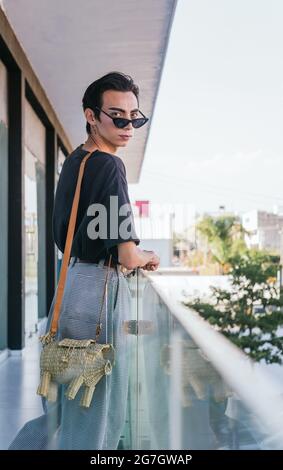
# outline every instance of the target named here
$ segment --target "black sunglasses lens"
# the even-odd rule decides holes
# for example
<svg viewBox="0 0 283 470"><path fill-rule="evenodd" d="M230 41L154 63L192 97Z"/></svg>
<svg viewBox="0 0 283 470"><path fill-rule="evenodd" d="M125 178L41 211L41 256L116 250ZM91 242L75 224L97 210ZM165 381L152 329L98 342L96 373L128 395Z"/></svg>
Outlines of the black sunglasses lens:
<svg viewBox="0 0 283 470"><path fill-rule="evenodd" d="M116 127L119 128L123 128L127 126L129 122L129 120L122 118L114 118L113 121Z"/></svg>
<svg viewBox="0 0 283 470"><path fill-rule="evenodd" d="M132 124L134 128L139 128L143 126L148 120L147 118L139 118L132 120Z"/></svg>
<svg viewBox="0 0 283 470"><path fill-rule="evenodd" d="M114 125L118 128L123 128L127 126L130 121L128 119L122 118L113 118ZM132 120L132 124L134 128L139 128L143 126L148 120L148 118L138 118Z"/></svg>

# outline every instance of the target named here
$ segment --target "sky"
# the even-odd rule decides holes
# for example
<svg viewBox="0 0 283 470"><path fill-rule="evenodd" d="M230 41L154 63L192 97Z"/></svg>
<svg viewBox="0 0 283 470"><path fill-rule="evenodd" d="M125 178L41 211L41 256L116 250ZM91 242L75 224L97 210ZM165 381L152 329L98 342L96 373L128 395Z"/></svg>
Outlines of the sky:
<svg viewBox="0 0 283 470"><path fill-rule="evenodd" d="M177 6L154 113L151 117L151 127L139 184L129 184L130 200L149 199L153 204L181 203L200 213L217 211L221 204L226 210L241 213L255 209L272 211L275 206L283 208L283 23L283 0L179 0ZM139 102L142 110L142 94Z"/></svg>

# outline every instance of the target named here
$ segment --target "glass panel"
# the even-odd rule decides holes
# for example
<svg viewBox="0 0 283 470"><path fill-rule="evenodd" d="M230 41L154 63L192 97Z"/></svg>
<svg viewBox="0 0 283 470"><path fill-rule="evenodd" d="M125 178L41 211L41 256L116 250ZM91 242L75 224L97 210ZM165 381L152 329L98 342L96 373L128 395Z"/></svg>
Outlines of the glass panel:
<svg viewBox="0 0 283 470"><path fill-rule="evenodd" d="M139 279L136 275L126 277L126 281L131 294L131 302L129 316L130 320L125 325L126 332L129 346L129 355L128 359L129 363L129 375L128 392L126 418L124 429L121 435L118 449L136 449L139 436L139 416L138 407L139 403L138 382L138 373L139 363L138 350L139 352L138 344L139 338L137 334L138 315L139 315L138 309L139 305L137 301L137 294L139 286Z"/></svg>
<svg viewBox="0 0 283 470"><path fill-rule="evenodd" d="M1 167L0 176L0 225L1 229L0 246L0 271L1 275L0 282L0 351L7 348L7 303L8 275L7 270L8 266L7 257L8 233L8 123L7 100L7 71L2 62L0 60L0 163Z"/></svg>
<svg viewBox="0 0 283 470"><path fill-rule="evenodd" d="M45 278L46 274L45 265L45 167L25 146L25 189L24 193L25 201L25 329L26 335L30 336L37 331L37 327L38 319L44 317L46 313L45 290Z"/></svg>
<svg viewBox="0 0 283 470"><path fill-rule="evenodd" d="M55 194L56 190L60 174L66 157L60 147L58 147L57 152L57 163L55 166L55 188L54 192ZM56 285L59 279L60 271L62 260L62 254L60 250L58 249L56 245L55 246L55 260L57 260L56 269Z"/></svg>
<svg viewBox="0 0 283 470"><path fill-rule="evenodd" d="M135 420L130 421L135 438L130 444L136 449L227 449L255 450L283 448L283 438L279 416L283 406L277 387L269 388L269 381L255 365L241 354L237 359L238 382L235 374L236 387L226 384L232 359L227 355L224 367L224 376L214 365L212 358L193 339L168 308L155 288L156 282L140 273L135 283L139 286L138 307L138 330L136 373L131 377L130 390L131 402L135 396L136 408ZM270 399L279 403L275 413L269 406L267 411L270 415L270 428L266 421L266 404ZM249 401L251 396L255 395L260 388L263 400L259 407ZM242 367L247 368L248 372L245 384L239 372ZM217 346L217 336L213 341L212 349L221 348L221 343ZM204 327L202 335L206 337L207 331ZM229 345L232 357L234 349ZM189 311L185 315L196 315Z"/></svg>

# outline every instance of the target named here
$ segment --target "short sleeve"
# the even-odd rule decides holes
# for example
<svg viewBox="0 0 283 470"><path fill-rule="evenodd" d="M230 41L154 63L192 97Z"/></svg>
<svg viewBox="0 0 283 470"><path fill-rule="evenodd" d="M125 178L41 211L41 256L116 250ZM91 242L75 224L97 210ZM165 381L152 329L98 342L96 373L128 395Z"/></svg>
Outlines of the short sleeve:
<svg viewBox="0 0 283 470"><path fill-rule="evenodd" d="M102 239L106 250L111 252L111 249L121 243L129 241L134 241L137 245L141 242L136 233L133 214L128 193L128 188L124 163L119 157L114 157L105 164L105 183L103 186L103 193L101 201L106 210L107 218L107 237Z"/></svg>

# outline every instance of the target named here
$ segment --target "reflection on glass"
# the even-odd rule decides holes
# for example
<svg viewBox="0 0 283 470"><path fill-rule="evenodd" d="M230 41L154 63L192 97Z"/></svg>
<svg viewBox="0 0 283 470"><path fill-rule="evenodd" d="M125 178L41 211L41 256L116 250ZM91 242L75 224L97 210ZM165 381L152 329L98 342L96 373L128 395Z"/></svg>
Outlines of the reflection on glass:
<svg viewBox="0 0 283 470"><path fill-rule="evenodd" d="M136 336L137 341L132 343L132 372L130 380L127 421L123 435L123 448L131 448L148 450L155 449L214 449L223 450L238 449L242 450L280 448L280 436L276 436L264 425L263 414L255 412L227 383L211 361L174 316L155 289L153 282L140 273L129 280L133 301L133 319L128 326L128 334ZM254 386L252 378L249 387ZM229 367L229 358L227 358L227 367Z"/></svg>
<svg viewBox="0 0 283 470"><path fill-rule="evenodd" d="M65 155L60 147L58 147L57 154L57 170L55 174L55 192L57 191L56 190L60 175L65 159ZM59 249L57 248L56 244L54 244L55 254L55 259L57 260L56 271L56 284L58 283L60 272L62 261L63 255Z"/></svg>
<svg viewBox="0 0 283 470"><path fill-rule="evenodd" d="M45 302L45 170L43 164L30 152L28 148L25 148L25 188L24 192L25 236L25 332L27 336L31 336L37 329L38 319L44 316Z"/></svg>

